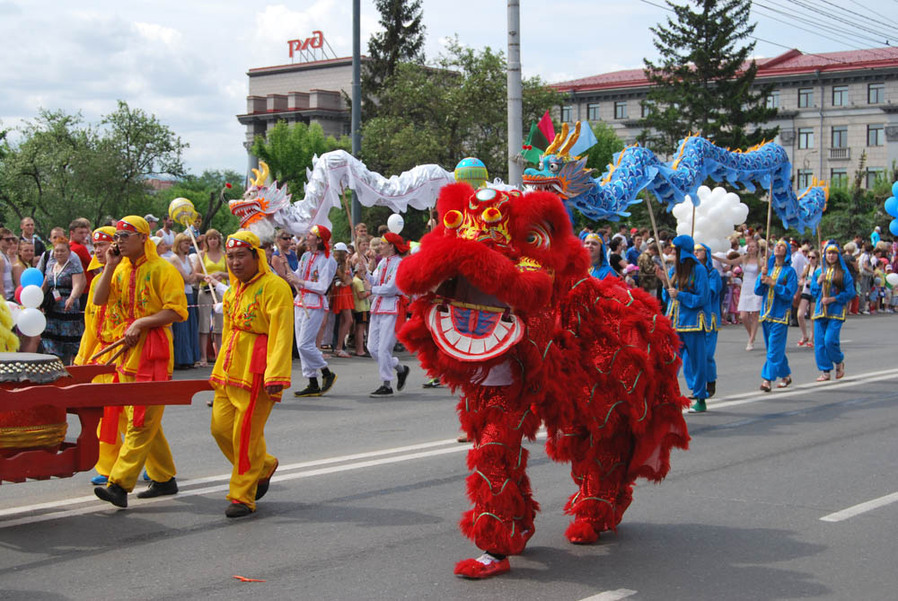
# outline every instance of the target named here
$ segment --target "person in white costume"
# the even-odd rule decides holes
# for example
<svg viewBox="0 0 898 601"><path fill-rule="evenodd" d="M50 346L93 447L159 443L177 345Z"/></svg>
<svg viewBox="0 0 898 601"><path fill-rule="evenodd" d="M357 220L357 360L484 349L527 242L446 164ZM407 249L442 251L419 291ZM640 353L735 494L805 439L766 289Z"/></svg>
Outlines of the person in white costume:
<svg viewBox="0 0 898 601"><path fill-rule="evenodd" d="M323 225L314 225L306 236L307 250L300 259L296 272L288 273L288 281L299 291L294 300L296 342L300 357L303 375L309 382L305 389L293 392L295 397L307 397L320 396L331 388L337 377L329 368L316 344L316 336L328 311L327 291L334 277L337 265L335 259L330 256L329 242L331 238L331 232ZM319 369L323 378L320 386L317 377Z"/></svg>
<svg viewBox="0 0 898 601"><path fill-rule="evenodd" d="M392 379L395 371L397 378L397 390L401 391L404 387L410 370L409 366L401 365L397 357L393 356L393 349L397 341L396 331L397 319L404 322L407 302L395 282L397 272L403 256L409 251L409 245L397 234L390 232L383 236L384 243L381 250L382 258L373 273L367 277L371 285L371 308L367 350L378 363L379 373L382 385L368 396L375 397L393 396Z"/></svg>

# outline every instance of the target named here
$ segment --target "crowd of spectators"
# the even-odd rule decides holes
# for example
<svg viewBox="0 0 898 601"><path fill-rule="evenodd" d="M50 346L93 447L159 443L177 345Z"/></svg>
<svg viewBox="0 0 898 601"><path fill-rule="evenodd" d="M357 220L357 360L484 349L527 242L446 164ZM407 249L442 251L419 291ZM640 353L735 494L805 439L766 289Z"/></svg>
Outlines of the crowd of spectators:
<svg viewBox="0 0 898 601"><path fill-rule="evenodd" d="M46 329L39 337L20 336L22 351L55 354L69 365L77 353L84 326L83 314L91 279L99 272L92 266L91 223L83 217L72 221L67 229L54 226L45 240L35 232L34 220L28 217L21 220L19 233L0 227L0 293L7 300L14 302L22 273L27 267L37 267L44 275L44 302L41 307L47 319ZM223 326L221 313L215 306L221 300L206 280L207 275L227 285L228 276L223 245L224 235L215 229L200 231L199 226L191 226L192 234L179 232L169 216L160 219L149 213L145 218L150 226L159 254L173 264L181 275L189 307L189 318L173 325L176 370L211 366L219 350ZM377 266L385 225L380 228L377 236L369 235L366 225L360 222L355 228L353 240L335 242L332 246L338 269L328 293L330 312L318 335L318 345L328 355L343 358L370 356L365 347L369 317L371 290L368 276ZM289 282L305 249L305 239L280 229L273 242L263 243L272 271Z"/></svg>

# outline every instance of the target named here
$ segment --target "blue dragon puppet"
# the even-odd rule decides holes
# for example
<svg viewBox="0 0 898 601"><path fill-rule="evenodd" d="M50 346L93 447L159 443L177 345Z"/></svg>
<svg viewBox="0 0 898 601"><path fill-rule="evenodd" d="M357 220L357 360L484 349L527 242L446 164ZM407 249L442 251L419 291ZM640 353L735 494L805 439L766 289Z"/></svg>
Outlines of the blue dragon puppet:
<svg viewBox="0 0 898 601"><path fill-rule="evenodd" d="M570 156L570 150L578 140L581 125L579 121L570 135L567 123L542 155L538 168L526 168L523 177L524 185L532 189L551 191L560 196L570 210L577 210L590 219L616 221L629 215L626 208L641 201L636 196L642 189L651 192L669 210L688 195L695 200L697 188L709 177L716 182L724 181L752 192L758 186L769 193L775 211L786 229L816 229L826 205L829 189L815 180L797 196L792 189L790 176L791 167L785 148L770 141L743 151L732 151L720 148L701 136L690 136L681 141L673 162L663 163L647 148L635 144L614 155L614 161L600 178L592 178L584 157Z"/></svg>

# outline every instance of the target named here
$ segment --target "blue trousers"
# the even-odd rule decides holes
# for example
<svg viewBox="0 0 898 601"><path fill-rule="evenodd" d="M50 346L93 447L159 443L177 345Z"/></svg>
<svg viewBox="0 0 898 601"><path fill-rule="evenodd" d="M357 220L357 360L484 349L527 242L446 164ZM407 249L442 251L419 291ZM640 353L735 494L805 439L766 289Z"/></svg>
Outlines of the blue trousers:
<svg viewBox="0 0 898 601"><path fill-rule="evenodd" d="M694 332L678 332L681 342L680 352L683 364L684 374L687 385L696 399L706 399L708 395L706 387L707 381L706 371L707 367L706 334L703 330Z"/></svg>
<svg viewBox="0 0 898 601"><path fill-rule="evenodd" d="M840 348L840 334L841 328L844 322L842 320L825 318L819 318L814 320L815 344L815 357L818 369L825 372L831 371L835 365L844 361L844 355Z"/></svg>
<svg viewBox="0 0 898 601"><path fill-rule="evenodd" d="M706 380L709 382L716 382L717 378L717 372L715 356L718 337L718 330L706 332L706 355L707 359L706 368Z"/></svg>
<svg viewBox="0 0 898 601"><path fill-rule="evenodd" d="M764 338L766 346L766 360L762 368L761 377L766 380L788 377L791 373L785 351L787 342L788 324L772 323L763 320L762 325Z"/></svg>

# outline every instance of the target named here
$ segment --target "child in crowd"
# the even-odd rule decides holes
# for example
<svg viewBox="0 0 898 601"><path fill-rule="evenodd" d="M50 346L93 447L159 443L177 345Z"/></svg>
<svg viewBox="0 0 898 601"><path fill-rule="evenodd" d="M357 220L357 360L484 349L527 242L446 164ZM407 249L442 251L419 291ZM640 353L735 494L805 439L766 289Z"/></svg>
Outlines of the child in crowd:
<svg viewBox="0 0 898 601"><path fill-rule="evenodd" d="M355 270L352 282L352 288L354 295L354 304L353 315L355 327L354 335L355 351L356 356L363 357L367 355L365 348L365 335L368 323L370 307L370 286L367 280L367 266L365 261L358 261L355 266Z"/></svg>

